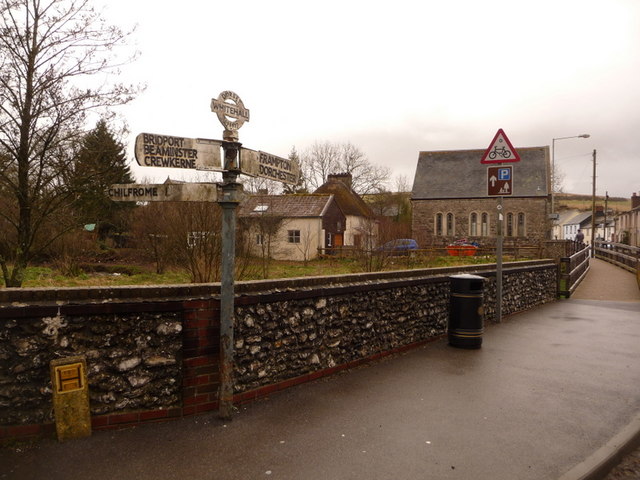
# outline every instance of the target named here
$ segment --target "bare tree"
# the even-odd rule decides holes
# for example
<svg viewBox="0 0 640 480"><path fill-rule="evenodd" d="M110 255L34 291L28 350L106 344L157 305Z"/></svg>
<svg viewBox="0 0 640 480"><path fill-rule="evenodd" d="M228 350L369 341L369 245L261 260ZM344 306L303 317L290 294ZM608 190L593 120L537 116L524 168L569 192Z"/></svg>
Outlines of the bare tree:
<svg viewBox="0 0 640 480"><path fill-rule="evenodd" d="M566 175L561 169L556 166L555 170L552 172L551 179L552 187L552 191L556 193L564 193L564 182Z"/></svg>
<svg viewBox="0 0 640 480"><path fill-rule="evenodd" d="M204 283L220 281L222 256L222 239L221 235L222 223L222 214L221 209L216 203L202 202L186 202L177 204L177 210L181 213L172 223L172 237L178 252L178 258L184 258L190 273L192 283ZM180 250L183 244L186 248Z"/></svg>
<svg viewBox="0 0 640 480"><path fill-rule="evenodd" d="M251 216L240 217L238 220L239 228L241 235L245 238L249 245L246 254L253 255L257 252L260 262L261 272L262 278L268 278L269 274L269 270L274 256L277 252L277 239L282 229L286 224L285 218L280 214L274 214L272 208L267 208L257 212L252 212ZM260 196L261 205L271 207L273 198L268 195Z"/></svg>
<svg viewBox="0 0 640 480"><path fill-rule="evenodd" d="M326 182L329 174L334 173L348 173L352 175L352 187L357 193L362 195L379 192L385 190L385 185L391 174L390 169L372 164L366 157L362 151L349 142L340 144L325 142L320 143L316 142L303 154L301 162L303 173L310 188L314 190Z"/></svg>
<svg viewBox="0 0 640 480"><path fill-rule="evenodd" d="M410 192L411 190L409 180L406 175L397 175L395 178L395 191L399 193L403 193Z"/></svg>
<svg viewBox="0 0 640 480"><path fill-rule="evenodd" d="M340 171L338 159L339 157L339 148L334 144L330 142L316 142L311 147L306 150L301 159L301 168L311 190L315 190L325 183L329 174Z"/></svg>
<svg viewBox="0 0 640 480"><path fill-rule="evenodd" d="M306 225L303 230L300 231L300 243L295 244L298 251L302 254L303 258L303 263L305 267L310 259L311 253L311 246L317 243L318 236L316 232L312 231L311 225Z"/></svg>
<svg viewBox="0 0 640 480"><path fill-rule="evenodd" d="M137 88L110 82L108 74L115 73L122 63L114 52L115 48L124 45L129 34L107 23L91 6L89 0L0 0L0 156L7 159L0 167L0 191L13 199L16 207L0 211L3 223L13 231L0 236L0 265L7 286L21 286L25 269L37 251L63 232L68 215L55 215L69 207L75 193L62 180L70 161L73 143L80 137L87 125L87 116L92 112L129 102L137 92ZM56 227L58 233L43 235L47 225Z"/></svg>
<svg viewBox="0 0 640 480"><path fill-rule="evenodd" d="M385 185L391 174L390 168L374 165L368 160L362 151L350 143L344 143L339 146L340 154L338 167L340 172L348 173L352 175L352 187L358 194L363 195L384 191Z"/></svg>
<svg viewBox="0 0 640 480"><path fill-rule="evenodd" d="M170 230L166 218L172 216L166 211L171 209L171 205L160 203L151 202L134 210L132 225L132 231L135 238L139 250L146 257L150 257L155 264L157 274L163 274L172 261L176 264L170 234Z"/></svg>

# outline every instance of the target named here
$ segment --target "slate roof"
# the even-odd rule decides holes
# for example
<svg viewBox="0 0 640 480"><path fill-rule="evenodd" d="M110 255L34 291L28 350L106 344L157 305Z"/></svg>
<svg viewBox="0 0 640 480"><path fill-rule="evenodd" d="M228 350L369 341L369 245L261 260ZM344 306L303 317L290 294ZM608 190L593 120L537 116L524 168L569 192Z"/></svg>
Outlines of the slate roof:
<svg viewBox="0 0 640 480"><path fill-rule="evenodd" d="M488 181L487 168L491 166L498 166L507 164L488 165L479 163L486 149L480 150L428 151L420 152L413 186L412 195L412 200L427 199L443 199L488 198ZM521 158L520 162L513 163L513 193L508 197L540 197L549 195L549 146L540 147L516 148Z"/></svg>
<svg viewBox="0 0 640 480"><path fill-rule="evenodd" d="M567 221L564 225L578 225L581 227L590 226L592 223L591 219L592 215L592 212L584 212L579 214ZM603 212L596 212L595 219L596 224L603 223L605 218ZM607 220L607 223L612 220L610 216Z"/></svg>
<svg viewBox="0 0 640 480"><path fill-rule="evenodd" d="M337 179L330 179L317 189L314 193L319 194L332 194L344 215L359 216L368 218L373 217L373 213L370 208L361 197L344 183Z"/></svg>
<svg viewBox="0 0 640 480"><path fill-rule="evenodd" d="M590 225L591 220L592 212L583 212L576 215L569 220L564 223L564 225L579 225L579 226L586 222L588 220Z"/></svg>
<svg viewBox="0 0 640 480"><path fill-rule="evenodd" d="M281 216L291 218L322 217L333 199L333 196L329 194L296 194L292 195L255 195L247 196L239 206L238 215L242 217L249 217L265 215Z"/></svg>

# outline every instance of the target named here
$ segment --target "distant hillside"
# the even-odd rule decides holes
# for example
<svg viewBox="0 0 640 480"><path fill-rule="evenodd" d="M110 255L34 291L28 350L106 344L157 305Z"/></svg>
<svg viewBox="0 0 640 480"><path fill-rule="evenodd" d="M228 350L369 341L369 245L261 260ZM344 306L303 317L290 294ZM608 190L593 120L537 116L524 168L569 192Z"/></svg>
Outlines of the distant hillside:
<svg viewBox="0 0 640 480"><path fill-rule="evenodd" d="M555 200L558 210L569 209L576 209L582 211L590 211L592 208L592 197L589 195L574 194L566 193L555 193ZM631 202L630 198L618 197L609 197L607 204L607 208L615 212L623 212L631 209ZM605 196L596 196L596 206L600 206L604 208L605 204Z"/></svg>

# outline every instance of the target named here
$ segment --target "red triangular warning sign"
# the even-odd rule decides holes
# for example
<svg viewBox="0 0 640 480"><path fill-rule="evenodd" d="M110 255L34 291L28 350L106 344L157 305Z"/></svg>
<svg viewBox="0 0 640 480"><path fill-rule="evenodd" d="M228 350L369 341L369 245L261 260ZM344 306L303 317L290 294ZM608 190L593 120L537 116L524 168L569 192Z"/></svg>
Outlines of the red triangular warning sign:
<svg viewBox="0 0 640 480"><path fill-rule="evenodd" d="M493 139L491 143L485 152L481 160L482 165L483 164L512 163L520 161L520 157L503 130L504 129L499 129Z"/></svg>

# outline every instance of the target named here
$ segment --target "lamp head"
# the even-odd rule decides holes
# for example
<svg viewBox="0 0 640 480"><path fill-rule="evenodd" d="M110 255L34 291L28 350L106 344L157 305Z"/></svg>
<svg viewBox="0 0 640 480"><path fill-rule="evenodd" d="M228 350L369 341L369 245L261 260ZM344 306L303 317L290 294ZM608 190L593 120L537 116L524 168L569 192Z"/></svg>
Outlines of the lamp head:
<svg viewBox="0 0 640 480"><path fill-rule="evenodd" d="M582 135L578 135L578 137L583 138L589 138L590 136L590 134L580 134Z"/></svg>

